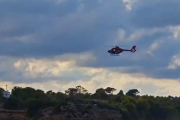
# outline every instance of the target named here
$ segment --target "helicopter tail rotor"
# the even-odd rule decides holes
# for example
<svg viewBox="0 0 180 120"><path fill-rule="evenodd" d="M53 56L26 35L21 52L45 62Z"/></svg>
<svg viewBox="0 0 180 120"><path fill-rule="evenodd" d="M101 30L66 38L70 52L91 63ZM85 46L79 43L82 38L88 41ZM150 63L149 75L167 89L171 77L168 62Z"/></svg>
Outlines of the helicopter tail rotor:
<svg viewBox="0 0 180 120"><path fill-rule="evenodd" d="M131 52L133 52L133 54L136 50L136 46L134 46L131 48Z"/></svg>

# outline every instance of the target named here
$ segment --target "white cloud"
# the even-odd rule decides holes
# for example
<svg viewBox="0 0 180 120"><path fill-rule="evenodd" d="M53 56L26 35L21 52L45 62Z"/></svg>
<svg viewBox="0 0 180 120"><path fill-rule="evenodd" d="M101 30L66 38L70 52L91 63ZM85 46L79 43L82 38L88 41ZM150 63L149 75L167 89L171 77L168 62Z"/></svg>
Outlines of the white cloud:
<svg viewBox="0 0 180 120"><path fill-rule="evenodd" d="M180 68L180 57L175 55L175 57L174 55L169 66L168 65L168 69L172 69L173 70L178 68L179 66Z"/></svg>
<svg viewBox="0 0 180 120"><path fill-rule="evenodd" d="M61 76L61 72L65 69L67 70L68 69L70 70L73 66L73 62L69 61L59 62L61 61L57 61L41 60L37 60L27 59L29 60L25 60L17 61L15 64L16 68L20 68L19 69L26 72L33 76L40 75L45 76L43 77L47 76L47 77L51 75L56 76Z"/></svg>
<svg viewBox="0 0 180 120"><path fill-rule="evenodd" d="M130 74L118 73L110 71L106 69L96 69L95 72L97 74L87 81L85 81L81 79L77 81L73 81L65 83L64 83L60 81L53 81L32 83L28 84L22 83L23 84L18 84L11 82L7 82L1 81L0 85L5 87L5 85L8 85L9 90L11 89L15 86L26 87L32 87L36 89L41 89L45 91L52 90L56 92L60 90L61 91L63 92L70 87L74 87L78 85L81 85L86 88L89 92L94 93L96 89L101 87L105 88L109 86L112 87L116 88L117 90L115 93L119 92L119 90L124 90L124 92L127 92L127 90L136 88L142 90L141 95L148 94L155 95L159 95L168 96L166 95L178 96L180 92L179 87L180 83L178 81L171 79L155 79L144 76L146 75L140 74ZM84 72L85 73L92 69L92 72L94 68L88 68L83 70Z"/></svg>
<svg viewBox="0 0 180 120"><path fill-rule="evenodd" d="M128 40L133 41L135 41L143 37L147 36L151 36L158 33L162 33L166 31L167 30L166 26L165 28L159 28L145 29L139 29L134 31L128 38Z"/></svg>
<svg viewBox="0 0 180 120"><path fill-rule="evenodd" d="M149 50L148 49L147 53L153 56L153 52L160 47L160 44L164 41L160 40L158 40L156 41L150 45Z"/></svg>
<svg viewBox="0 0 180 120"><path fill-rule="evenodd" d="M162 95L169 95L178 96L180 92L178 88L180 84L178 81L180 79L158 79L152 78L140 73L134 74L123 73L123 69L127 69L122 67L122 72L116 72L117 68L113 68L109 69L105 68L98 68L79 66L78 64L82 62L87 62L96 59L94 59L92 54L87 54L82 53L81 55L69 55L59 56L54 58L44 59L14 59L11 64L17 71L14 73L20 73L24 75L17 78L24 79L32 79L32 75L35 76L36 82L31 82L27 83L23 81L24 82L16 83L13 79L20 74L12 74L11 78L11 82L6 81L6 78L1 77L0 87L1 85L4 89L7 84L10 91L14 86L27 87L32 87L36 89L41 89L45 91L51 90L55 91L59 91L59 90L63 92L70 87L74 87L78 85L84 86L89 92L94 93L97 88L104 87L104 88L109 86L117 89L116 94L121 88L125 92L130 89L136 88L142 90L141 94ZM77 80L64 81L64 79L60 77L67 74L73 77L77 77ZM45 76L46 81L40 80L39 82L39 78L36 79L36 76ZM9 58L1 57L1 61L3 60L8 61L8 59ZM7 67L13 72L14 68ZM79 74L77 76L75 75L78 71ZM52 79L56 76L56 80ZM85 78L80 76L85 76ZM174 57L174 59L176 58L178 57Z"/></svg>
<svg viewBox="0 0 180 120"><path fill-rule="evenodd" d="M115 43L125 41L137 41L143 37L153 36L154 35L160 33L165 33L167 34L167 38L169 38L169 37L174 39L178 39L180 34L180 26L168 26L164 27L151 28L143 29L145 28L141 29L137 29L133 30L134 31L129 34L131 35L125 34L129 31L125 31L125 30L121 28L117 30L117 34L116 34L117 36L114 41ZM170 35L172 36L168 36L168 33L172 34Z"/></svg>
<svg viewBox="0 0 180 120"><path fill-rule="evenodd" d="M170 30L173 34L173 37L175 40L179 40L180 34L180 25L176 26L170 26L169 28L169 32Z"/></svg>
<svg viewBox="0 0 180 120"><path fill-rule="evenodd" d="M130 11L131 9L132 11L133 4L139 0L122 0L125 5L126 9Z"/></svg>
<svg viewBox="0 0 180 120"><path fill-rule="evenodd" d="M24 59L18 60L14 63L14 67L19 71L23 73L26 73L33 77L37 77L35 76L42 77L58 77L62 76L64 72L67 72L76 71L77 68L79 71L80 72L81 72L86 68L80 68L78 69L78 67L77 65L84 64L91 62L95 60L95 57L90 53L83 53L81 54L70 54L59 56L54 57L56 58L50 59ZM94 73L90 71L89 71L89 73Z"/></svg>
<svg viewBox="0 0 180 120"><path fill-rule="evenodd" d="M82 62L86 62L94 59L92 54L82 54L80 55L69 55L59 56L54 58L44 59L23 59L15 60L14 65L15 68L24 75L25 78L30 80L33 74L35 76L34 78L36 79L36 76L44 76L48 80L44 81L43 80L39 81L37 77L37 81L32 83L27 83L23 82L19 83L13 82L13 76L11 76L12 80L12 82L5 82L6 79L1 79L1 81L0 85L5 87L6 83L8 86L9 90L13 88L14 86L29 87L27 86L32 87L37 89L41 89L45 91L51 90L55 91L59 91L59 90L63 92L70 87L74 87L78 85L81 85L85 87L89 92L94 93L97 88L104 87L104 88L109 86L117 89L116 94L121 88L125 92L130 89L137 88L141 90L141 94L164 95L179 95L179 91L178 87L180 84L178 83L178 79L156 79L148 77L145 75L140 73L136 74L133 74L123 73L123 69L127 69L126 68L122 68L122 72L116 72L117 68L105 69L107 68L99 68L87 67L79 66L76 61ZM76 81L65 81L60 77L67 73L66 72L72 77L72 78L77 76L71 74L78 72L80 76L82 75L86 77L90 76L86 81L84 77L78 77ZM54 77L58 78L55 80L52 78ZM14 75L18 76L18 74Z"/></svg>
<svg viewBox="0 0 180 120"><path fill-rule="evenodd" d="M131 32L128 30L127 30L120 28L116 31L115 36L117 36L113 39L113 43L112 41L108 41L110 42L107 44L118 45L121 47L126 46L126 48L128 48L133 44L137 45L137 51L134 55L138 56L139 60L147 57L146 55L154 56L157 49L158 50L157 53L158 56L155 57L161 57L159 56L161 49L161 48L165 50L164 48L167 47L170 49L169 46L173 45L175 45L177 49L177 47L179 39L180 31L180 27L178 26L168 26L164 27L150 28L144 29L140 29L130 30L133 32ZM145 47L145 45L141 45L140 41L146 41L148 40L148 41ZM157 37L152 37L155 36ZM151 39L147 39L148 38L149 38ZM168 46L166 46L167 44ZM173 50L172 52L174 52ZM177 41L174 41L175 40ZM177 62L176 63L177 65Z"/></svg>

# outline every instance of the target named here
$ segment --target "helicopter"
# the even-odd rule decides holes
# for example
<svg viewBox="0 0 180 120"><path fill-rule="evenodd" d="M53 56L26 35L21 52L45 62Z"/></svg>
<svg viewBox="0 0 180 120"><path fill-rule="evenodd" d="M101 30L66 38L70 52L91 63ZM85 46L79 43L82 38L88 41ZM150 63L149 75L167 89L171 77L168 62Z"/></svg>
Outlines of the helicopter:
<svg viewBox="0 0 180 120"><path fill-rule="evenodd" d="M123 49L117 46L109 50L108 49L108 53L110 53L112 55L117 55L123 52L124 51L129 51L133 53L136 51L136 46L135 45L130 49Z"/></svg>

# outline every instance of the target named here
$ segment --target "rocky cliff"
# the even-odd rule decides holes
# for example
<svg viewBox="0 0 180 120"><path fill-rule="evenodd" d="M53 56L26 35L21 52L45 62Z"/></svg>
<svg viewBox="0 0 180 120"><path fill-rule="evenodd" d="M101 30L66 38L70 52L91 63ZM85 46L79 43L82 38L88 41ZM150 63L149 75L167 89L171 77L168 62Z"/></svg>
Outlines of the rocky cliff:
<svg viewBox="0 0 180 120"><path fill-rule="evenodd" d="M16 111L0 110L0 120L123 120L122 118L122 114L119 112L114 110L102 109L101 109L96 106L79 104L69 104L71 105L64 106L60 106L56 108L53 107L44 109L41 110L42 117L36 118L30 118L26 117L26 112L24 111Z"/></svg>
<svg viewBox="0 0 180 120"><path fill-rule="evenodd" d="M14 110L10 110L0 109L0 120L27 120L26 116L26 112L24 111Z"/></svg>

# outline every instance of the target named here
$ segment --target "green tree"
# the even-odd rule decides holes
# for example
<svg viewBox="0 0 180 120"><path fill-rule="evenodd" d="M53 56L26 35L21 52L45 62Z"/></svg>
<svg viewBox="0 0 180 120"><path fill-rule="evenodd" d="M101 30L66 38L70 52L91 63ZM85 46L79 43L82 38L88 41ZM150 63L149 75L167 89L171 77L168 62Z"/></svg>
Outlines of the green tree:
<svg viewBox="0 0 180 120"><path fill-rule="evenodd" d="M136 97L139 92L137 89L133 89L129 90L126 94L128 96Z"/></svg>
<svg viewBox="0 0 180 120"><path fill-rule="evenodd" d="M76 86L77 94L76 92L76 97L80 99L89 97L89 95L88 90L87 90L83 87L79 85L80 86Z"/></svg>
<svg viewBox="0 0 180 120"><path fill-rule="evenodd" d="M35 92L37 91L33 88L29 87L24 88L15 86L12 90L12 95L17 97L20 98L25 101L30 98L34 98L35 96Z"/></svg>
<svg viewBox="0 0 180 120"><path fill-rule="evenodd" d="M86 94L88 91L83 87L79 85L80 86L76 86L77 92L77 93L82 94Z"/></svg>
<svg viewBox="0 0 180 120"><path fill-rule="evenodd" d="M70 88L67 90L65 90L65 94L66 94L72 98L75 98L78 90L75 88Z"/></svg>
<svg viewBox="0 0 180 120"><path fill-rule="evenodd" d="M105 92L109 94L113 94L114 91L116 91L116 89L111 87L107 87L105 90Z"/></svg>
<svg viewBox="0 0 180 120"><path fill-rule="evenodd" d="M40 112L41 109L43 105L43 100L39 99L31 98L33 99L29 99L27 102L27 108L28 106L27 113L28 118L29 117L33 117L37 116Z"/></svg>
<svg viewBox="0 0 180 120"><path fill-rule="evenodd" d="M0 88L0 101L3 97L3 93L4 89L2 88Z"/></svg>
<svg viewBox="0 0 180 120"><path fill-rule="evenodd" d="M51 96L52 92L53 94L52 90L50 90L46 92L47 97L48 96Z"/></svg>
<svg viewBox="0 0 180 120"><path fill-rule="evenodd" d="M138 114L136 108L136 103L135 99L131 97L128 97L122 101L122 104L123 106L129 113L131 120L137 120L138 118Z"/></svg>
<svg viewBox="0 0 180 120"><path fill-rule="evenodd" d="M149 111L150 107L150 106L147 100L140 97L141 98L138 98L136 106L137 108L138 113L139 111L139 115L141 118L145 118Z"/></svg>
<svg viewBox="0 0 180 120"><path fill-rule="evenodd" d="M101 88L100 88L96 90L95 95L95 97L96 95L98 99L107 99L107 95L105 91L105 89Z"/></svg>
<svg viewBox="0 0 180 120"><path fill-rule="evenodd" d="M45 98L47 97L45 93L44 92L44 91L38 89L38 90L35 91L34 96L35 98L39 99L42 98L40 99Z"/></svg>
<svg viewBox="0 0 180 120"><path fill-rule="evenodd" d="M4 89L0 87L0 92L6 91Z"/></svg>
<svg viewBox="0 0 180 120"><path fill-rule="evenodd" d="M3 107L6 109L16 110L21 109L23 109L24 105L23 107L23 101L19 98L15 96L11 95L9 99L8 98Z"/></svg>
<svg viewBox="0 0 180 120"><path fill-rule="evenodd" d="M11 94L17 97L22 97L22 88L17 86L15 86L12 90Z"/></svg>
<svg viewBox="0 0 180 120"><path fill-rule="evenodd" d="M74 103L74 99L72 100L71 97L79 98L81 99L76 99L76 101L84 103L95 103L100 107L110 109L120 110L120 111L123 115L123 119L128 120L143 120L141 119L148 120L179 120L180 118L180 98L171 96L166 97L158 96L151 96L145 95L141 96L137 94L140 92L136 89L133 89L129 90L125 95L121 89L118 94L114 95L113 96L113 92L117 89L109 87L105 88L98 88L93 94L89 93L88 92L85 88L79 85L74 88L70 88L63 93L59 92L56 93L51 90L47 91L45 94L43 90L38 89L38 90L33 89L35 88L28 87L24 88L15 86L12 90L12 94L10 98L1 100L1 102L5 103L3 107L7 109L15 109L13 110L22 109L27 109L27 115L30 116L42 116L41 109L43 109L47 107L55 107L56 114L61 112L60 106L65 105L67 105L67 101L68 99L72 101ZM0 88L0 92L4 91L4 89ZM108 100L110 101L112 102L108 102ZM1 96L2 98L2 93ZM100 100L102 101L97 101Z"/></svg>
<svg viewBox="0 0 180 120"><path fill-rule="evenodd" d="M57 92L56 95L56 99L58 99L65 100L68 96L65 94L61 92Z"/></svg>
<svg viewBox="0 0 180 120"><path fill-rule="evenodd" d="M119 95L115 95L117 96L114 96L114 101L116 102L120 102L121 103L123 99L123 97Z"/></svg>
<svg viewBox="0 0 180 120"><path fill-rule="evenodd" d="M124 96L123 90L120 90L118 94L116 95L120 96Z"/></svg>

